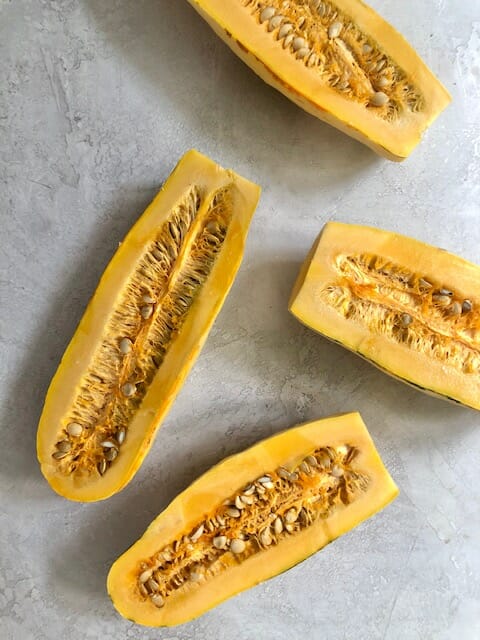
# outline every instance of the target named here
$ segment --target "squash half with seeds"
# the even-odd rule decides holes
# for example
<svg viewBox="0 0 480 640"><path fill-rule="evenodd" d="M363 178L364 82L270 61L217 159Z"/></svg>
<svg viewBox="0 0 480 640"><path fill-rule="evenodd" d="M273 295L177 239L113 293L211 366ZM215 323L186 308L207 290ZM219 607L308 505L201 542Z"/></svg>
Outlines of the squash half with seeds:
<svg viewBox="0 0 480 640"><path fill-rule="evenodd" d="M361 0L261 0L188 0L236 54L264 80L305 110L367 145L381 155L392 160L404 160L419 142L424 131L451 101L449 94L403 37Z"/></svg>
<svg viewBox="0 0 480 640"><path fill-rule="evenodd" d="M228 598L294 566L387 505L398 493L398 489L386 470L359 414L351 413L305 424L270 438L239 454L225 460L202 476L180 495L155 519L141 538L115 562L109 573L107 587L114 604L122 616L147 626L172 626L191 620Z"/></svg>
<svg viewBox="0 0 480 640"><path fill-rule="evenodd" d="M325 226L306 259L293 290L289 310L303 323L367 359L389 374L425 391L480 410L480 267L450 253L404 236L370 227L331 222Z"/></svg>
<svg viewBox="0 0 480 640"><path fill-rule="evenodd" d="M190 151L182 159L158 195L129 233L108 266L50 385L38 429L37 450L42 472L55 491L71 500L90 501L106 498L124 487L140 466L152 443L155 434L201 348L231 286L241 261L249 225L260 194L259 187L194 151Z"/></svg>

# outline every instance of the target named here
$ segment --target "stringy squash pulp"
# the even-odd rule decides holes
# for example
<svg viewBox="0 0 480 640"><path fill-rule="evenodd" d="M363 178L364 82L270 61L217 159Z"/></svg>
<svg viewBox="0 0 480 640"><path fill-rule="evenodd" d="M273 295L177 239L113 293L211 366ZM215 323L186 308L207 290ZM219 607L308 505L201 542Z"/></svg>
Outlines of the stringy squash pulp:
<svg viewBox="0 0 480 640"><path fill-rule="evenodd" d="M177 498L153 522L142 537L113 564L108 577L108 591L117 610L128 619L147 626L171 626L191 620L228 598L295 565L381 509L397 495L398 490L384 466L359 414L353 413L309 423L269 438L246 451L225 460L202 476Z"/></svg>
<svg viewBox="0 0 480 640"><path fill-rule="evenodd" d="M402 160L408 156L420 140L423 132L450 102L449 94L402 36L369 7L359 0L267 0L188 0L236 54L264 80L305 110L369 146L381 155L393 160Z"/></svg>
<svg viewBox="0 0 480 640"><path fill-rule="evenodd" d="M366 358L388 373L425 391L480 409L480 267L445 251L397 234L369 227L330 222L324 228L303 265L291 296L290 311L304 324Z"/></svg>
<svg viewBox="0 0 480 640"><path fill-rule="evenodd" d="M150 448L154 435L200 350L228 291L240 264L249 225L259 197L259 187L191 150L183 158L158 195L127 236L108 266L51 383L38 428L37 449L42 472L55 491L71 500L89 501L103 499L120 490L133 476Z"/></svg>

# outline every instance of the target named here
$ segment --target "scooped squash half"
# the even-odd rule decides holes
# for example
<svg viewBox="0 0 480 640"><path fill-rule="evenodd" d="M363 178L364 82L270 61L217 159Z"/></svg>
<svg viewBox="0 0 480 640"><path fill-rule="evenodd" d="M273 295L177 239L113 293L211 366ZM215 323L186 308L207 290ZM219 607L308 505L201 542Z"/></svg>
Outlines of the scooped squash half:
<svg viewBox="0 0 480 640"><path fill-rule="evenodd" d="M424 131L449 103L452 98L412 48L397 31L360 0L291 0L286 3L281 0L189 0L190 4L199 12L229 47L263 79L305 110L367 145L381 155L393 160L404 160L419 142Z"/></svg>
<svg viewBox="0 0 480 640"><path fill-rule="evenodd" d="M291 296L290 311L304 324L366 358L388 373L423 390L480 410L480 267L450 253L401 235L369 227L331 222L325 226L304 263Z"/></svg>
<svg viewBox="0 0 480 640"><path fill-rule="evenodd" d="M242 453L228 458L202 476L172 502L152 523L141 538L114 563L108 577L108 592L121 615L138 623L150 626L172 626L191 620L228 598L284 571L300 562L381 509L397 496L398 489L386 470L359 413L351 413L305 424L265 440Z"/></svg>
<svg viewBox="0 0 480 640"><path fill-rule="evenodd" d="M90 501L106 498L123 488L136 472L152 444L154 436L200 350L231 286L241 261L249 225L259 197L259 187L194 151L190 151L182 159L160 192L126 237L108 266L50 385L38 429L37 450L42 472L54 490L71 500Z"/></svg>

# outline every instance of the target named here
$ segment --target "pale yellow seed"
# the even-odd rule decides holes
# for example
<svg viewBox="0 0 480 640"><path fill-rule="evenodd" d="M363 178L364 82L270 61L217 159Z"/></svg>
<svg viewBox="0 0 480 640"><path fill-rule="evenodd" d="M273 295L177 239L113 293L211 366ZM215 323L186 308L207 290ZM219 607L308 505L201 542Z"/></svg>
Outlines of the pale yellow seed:
<svg viewBox="0 0 480 640"><path fill-rule="evenodd" d="M164 598L159 594L157 593L151 596L151 600L154 605L159 608L163 607L165 603Z"/></svg>
<svg viewBox="0 0 480 640"><path fill-rule="evenodd" d="M236 508L240 510L244 508L245 507L245 503L242 500L240 496L237 496L235 499L235 504Z"/></svg>
<svg viewBox="0 0 480 640"><path fill-rule="evenodd" d="M152 578L151 578L146 582L147 586L151 591L155 592L159 590L159 584Z"/></svg>
<svg viewBox="0 0 480 640"><path fill-rule="evenodd" d="M292 508L288 510L284 517L286 524L290 524L294 523L297 519L297 514L296 510Z"/></svg>
<svg viewBox="0 0 480 640"><path fill-rule="evenodd" d="M276 12L275 8L271 7L267 7L261 12L260 17L260 22L262 23L266 21L271 19L275 14Z"/></svg>
<svg viewBox="0 0 480 640"><path fill-rule="evenodd" d="M387 77L385 76L381 76L376 83L377 87L382 88L386 88L390 83Z"/></svg>
<svg viewBox="0 0 480 640"><path fill-rule="evenodd" d="M328 31L328 36L330 39L337 38L340 34L343 27L342 23L338 21L332 23L329 28Z"/></svg>
<svg viewBox="0 0 480 640"><path fill-rule="evenodd" d="M230 517L236 518L240 517L241 513L240 512L237 508L233 507L229 507L226 511L226 515Z"/></svg>
<svg viewBox="0 0 480 640"><path fill-rule="evenodd" d="M82 434L83 430L83 426L76 422L72 422L67 425L66 430L69 435L73 437L78 437Z"/></svg>
<svg viewBox="0 0 480 640"><path fill-rule="evenodd" d="M155 299L151 296L148 294L144 294L142 297L142 301L148 304L153 304L155 303Z"/></svg>
<svg viewBox="0 0 480 640"><path fill-rule="evenodd" d="M282 39L286 37L293 29L293 25L288 23L287 24L283 24L279 30L278 35L278 39Z"/></svg>
<svg viewBox="0 0 480 640"><path fill-rule="evenodd" d="M283 48L287 48L293 41L294 39L294 35L292 34L290 34L286 36L283 42Z"/></svg>
<svg viewBox="0 0 480 640"><path fill-rule="evenodd" d="M129 354L132 350L132 341L128 338L124 337L120 342L119 348L121 353L125 355Z"/></svg>
<svg viewBox="0 0 480 640"><path fill-rule="evenodd" d="M132 383L129 382L124 384L121 388L121 390L122 394L126 397L132 397L136 392L136 386Z"/></svg>
<svg viewBox="0 0 480 640"><path fill-rule="evenodd" d="M244 541L240 539L233 539L231 542L230 546L230 550L235 554L239 554L243 553L246 547L246 545Z"/></svg>
<svg viewBox="0 0 480 640"><path fill-rule="evenodd" d="M298 51L306 47L307 43L304 38L300 37L295 37L293 41L293 47L294 51Z"/></svg>
<svg viewBox="0 0 480 640"><path fill-rule="evenodd" d="M283 523L280 517L278 517L274 520L273 524L273 527L275 534L279 535L283 530Z"/></svg>
<svg viewBox="0 0 480 640"><path fill-rule="evenodd" d="M141 584L146 583L152 576L152 571L151 569L147 569L141 573L138 579Z"/></svg>
<svg viewBox="0 0 480 640"><path fill-rule="evenodd" d="M344 471L343 468L337 465L334 465L331 470L331 473L333 476L338 478L343 476L344 475Z"/></svg>
<svg viewBox="0 0 480 640"><path fill-rule="evenodd" d="M153 306L151 305L146 305L142 307L141 306L140 312L141 314L143 319L148 319L152 316L153 312Z"/></svg>
<svg viewBox="0 0 480 640"><path fill-rule="evenodd" d="M213 546L217 549L221 550L225 549L225 548L227 544L227 537L225 536L218 536L213 539Z"/></svg>
<svg viewBox="0 0 480 640"><path fill-rule="evenodd" d="M379 92L375 92L371 98L370 102L373 106L377 107L381 107L386 105L389 101L389 97L383 92L381 91L377 91Z"/></svg>
<svg viewBox="0 0 480 640"><path fill-rule="evenodd" d="M273 543L272 542L272 538L270 533L268 529L264 529L260 534L259 538L262 545L267 546L268 546Z"/></svg>
<svg viewBox="0 0 480 640"><path fill-rule="evenodd" d="M190 537L191 542L195 542L199 540L199 538L203 535L204 531L204 526L202 523Z"/></svg>
<svg viewBox="0 0 480 640"><path fill-rule="evenodd" d="M302 59L306 57L310 52L310 49L308 48L303 48L299 50L298 49L296 56L298 59Z"/></svg>
<svg viewBox="0 0 480 640"><path fill-rule="evenodd" d="M67 456L68 454L67 452L57 451L53 453L52 456L54 459L59 460Z"/></svg>
<svg viewBox="0 0 480 640"><path fill-rule="evenodd" d="M284 19L284 16L280 15L276 15L269 21L268 30L268 31L272 31L278 28L281 24Z"/></svg>

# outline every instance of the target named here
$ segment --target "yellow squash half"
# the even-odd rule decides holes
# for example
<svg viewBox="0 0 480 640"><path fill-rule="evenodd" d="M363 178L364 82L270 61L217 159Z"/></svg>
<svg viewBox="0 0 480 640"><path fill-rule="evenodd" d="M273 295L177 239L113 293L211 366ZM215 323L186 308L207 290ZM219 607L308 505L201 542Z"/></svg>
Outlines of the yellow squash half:
<svg viewBox="0 0 480 640"><path fill-rule="evenodd" d="M263 79L308 112L334 126L392 160L402 160L408 156L420 140L423 132L450 102L449 94L402 36L369 7L359 0L337 0L330 2L319 0L267 0L189 0L190 4L199 12L229 47Z"/></svg>
<svg viewBox="0 0 480 640"><path fill-rule="evenodd" d="M129 233L108 266L50 385L38 429L37 450L42 472L55 491L71 500L90 501L106 498L118 491L132 478L150 448L153 438L201 348L229 290L241 261L249 225L259 197L259 187L194 151L190 151L182 159L158 195Z"/></svg>
<svg viewBox="0 0 480 640"><path fill-rule="evenodd" d="M480 410L480 267L445 251L397 234L373 228L332 222L325 226L302 267L290 299L290 311L304 324L366 358L390 374L421 389Z"/></svg>
<svg viewBox="0 0 480 640"><path fill-rule="evenodd" d="M172 502L152 523L142 537L113 564L108 577L108 591L116 608L124 617L147 626L171 626L191 620L228 598L297 564L387 505L399 491L386 470L359 414L351 413L306 424L272 437L241 453L225 460L202 476Z"/></svg>

